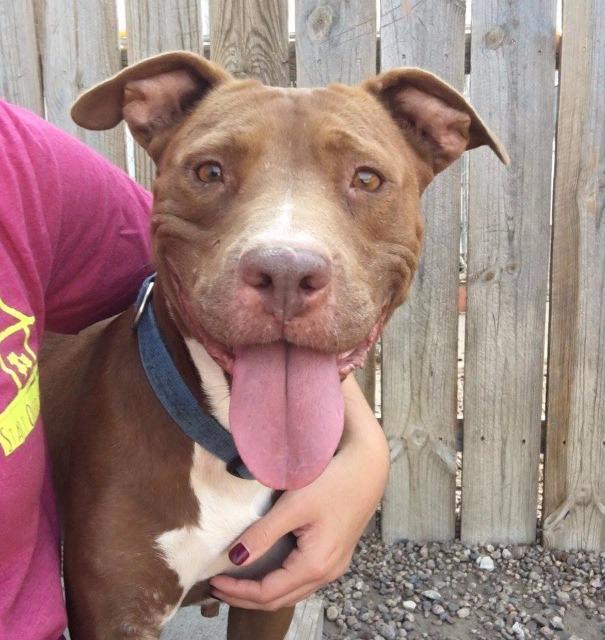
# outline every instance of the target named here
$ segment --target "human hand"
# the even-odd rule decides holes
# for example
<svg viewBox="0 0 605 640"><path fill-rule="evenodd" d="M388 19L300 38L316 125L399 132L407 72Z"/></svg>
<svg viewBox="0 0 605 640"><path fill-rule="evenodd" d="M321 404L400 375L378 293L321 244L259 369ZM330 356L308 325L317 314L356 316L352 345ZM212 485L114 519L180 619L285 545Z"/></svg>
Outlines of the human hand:
<svg viewBox="0 0 605 640"><path fill-rule="evenodd" d="M297 537L297 545L280 567L259 581L235 578L223 575L210 579L213 596L231 605L244 608L275 610L292 605L308 596L320 587L342 575L347 569L356 545L367 523L374 512L385 488L389 465L388 447L382 431L352 376L343 381L343 392L345 400L345 430L339 451L319 478L302 489L285 492L278 500L268 514L247 529L232 548L230 554L231 559L242 566L250 564L264 554L280 538L290 532Z"/></svg>

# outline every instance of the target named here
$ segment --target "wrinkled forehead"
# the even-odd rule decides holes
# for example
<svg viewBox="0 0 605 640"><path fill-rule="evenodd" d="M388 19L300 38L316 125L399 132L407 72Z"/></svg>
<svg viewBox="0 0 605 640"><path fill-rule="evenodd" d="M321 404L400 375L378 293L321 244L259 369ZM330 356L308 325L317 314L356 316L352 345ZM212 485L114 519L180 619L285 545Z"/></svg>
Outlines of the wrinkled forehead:
<svg viewBox="0 0 605 640"><path fill-rule="evenodd" d="M236 81L217 88L195 108L179 132L178 138L181 144L175 146L179 154L195 153L197 149L207 152L228 148L231 153L268 152L276 159L281 155L301 155L303 151L314 152L322 148L338 152L351 151L361 155L380 154L393 135L398 136L397 130L375 100L361 89L339 86L332 88L304 89L266 87L255 82Z"/></svg>

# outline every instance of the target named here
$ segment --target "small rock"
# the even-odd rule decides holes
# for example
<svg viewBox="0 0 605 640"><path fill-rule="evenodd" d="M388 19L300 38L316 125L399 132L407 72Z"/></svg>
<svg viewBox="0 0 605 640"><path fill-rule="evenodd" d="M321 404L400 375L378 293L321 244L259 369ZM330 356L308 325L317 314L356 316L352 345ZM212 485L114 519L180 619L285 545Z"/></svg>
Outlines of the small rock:
<svg viewBox="0 0 605 640"><path fill-rule="evenodd" d="M524 545L517 545L512 548L512 553L513 557L517 560L521 559L526 555L527 549Z"/></svg>
<svg viewBox="0 0 605 640"><path fill-rule="evenodd" d="M504 548L501 553L501 557L506 560L511 559L513 554L512 553L508 548Z"/></svg>
<svg viewBox="0 0 605 640"><path fill-rule="evenodd" d="M410 600L406 600L402 602L402 607L408 611L415 611L417 607L417 605L414 601Z"/></svg>
<svg viewBox="0 0 605 640"><path fill-rule="evenodd" d="M441 600L441 594L437 591L432 589L428 589L428 590L423 591L421 595L427 599L432 601Z"/></svg>
<svg viewBox="0 0 605 640"><path fill-rule="evenodd" d="M336 606L332 605L330 605L326 610L326 618L330 621L334 621L338 618L339 612Z"/></svg>
<svg viewBox="0 0 605 640"><path fill-rule="evenodd" d="M538 581L540 578L540 574L533 570L529 572L529 579L533 581Z"/></svg>
<svg viewBox="0 0 605 640"><path fill-rule="evenodd" d="M568 604L570 600L570 594L564 591L557 591L556 594L556 600L558 604L564 606Z"/></svg>
<svg viewBox="0 0 605 640"><path fill-rule="evenodd" d="M532 615L532 619L540 626L538 627L543 627L548 626L548 622L544 616L538 613Z"/></svg>
<svg viewBox="0 0 605 640"><path fill-rule="evenodd" d="M540 632L542 636L549 639L554 637L554 631L549 627L545 627L540 628Z"/></svg>
<svg viewBox="0 0 605 640"><path fill-rule="evenodd" d="M440 616L445 613L445 610L443 606L437 603L432 606L431 610L434 615Z"/></svg>
<svg viewBox="0 0 605 640"><path fill-rule="evenodd" d="M461 608L457 610L456 614L459 618L463 619L468 617L469 616L471 612L469 608L465 607L461 607Z"/></svg>
<svg viewBox="0 0 605 640"><path fill-rule="evenodd" d="M517 620L511 627L511 631L517 640L525 640L525 633L521 625Z"/></svg>
<svg viewBox="0 0 605 640"><path fill-rule="evenodd" d="M403 610L398 607L396 607L391 610L391 619L395 622L399 622L403 621L405 615Z"/></svg>
<svg viewBox="0 0 605 640"><path fill-rule="evenodd" d="M560 616L553 616L550 621L550 624L553 629L558 630L563 630L564 626L562 620Z"/></svg>
<svg viewBox="0 0 605 640"><path fill-rule="evenodd" d="M350 601L346 600L345 601L343 609L343 613L345 616L354 615L357 611L356 607L350 602Z"/></svg>
<svg viewBox="0 0 605 640"><path fill-rule="evenodd" d="M391 624L387 624L383 622L379 622L376 626L378 633L386 640L396 640L397 636L397 631L395 627Z"/></svg>
<svg viewBox="0 0 605 640"><path fill-rule="evenodd" d="M490 571L494 571L495 565L493 559L489 556L479 556L476 561L477 564L481 570Z"/></svg>

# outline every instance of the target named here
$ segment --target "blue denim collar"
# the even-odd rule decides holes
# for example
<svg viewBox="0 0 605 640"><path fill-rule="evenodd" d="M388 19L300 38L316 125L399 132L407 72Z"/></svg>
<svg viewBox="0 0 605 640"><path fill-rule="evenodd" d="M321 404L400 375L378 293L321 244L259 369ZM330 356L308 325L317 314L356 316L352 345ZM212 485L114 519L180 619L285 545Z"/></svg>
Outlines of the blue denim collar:
<svg viewBox="0 0 605 640"><path fill-rule="evenodd" d="M151 302L151 297L155 279L154 273L144 281L140 289L135 306L136 312L134 324L137 336L140 358L149 383L159 401L172 419L189 438L226 463L228 471L233 475L247 479L253 478L241 459L238 453L232 436L216 419L204 411L183 379L172 359L159 330Z"/></svg>

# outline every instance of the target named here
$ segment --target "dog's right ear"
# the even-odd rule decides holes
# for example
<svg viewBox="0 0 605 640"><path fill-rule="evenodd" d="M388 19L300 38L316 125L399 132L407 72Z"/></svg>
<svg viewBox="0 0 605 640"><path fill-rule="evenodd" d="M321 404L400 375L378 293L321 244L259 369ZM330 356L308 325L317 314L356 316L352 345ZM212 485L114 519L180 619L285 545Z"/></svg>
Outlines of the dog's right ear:
<svg viewBox="0 0 605 640"><path fill-rule="evenodd" d="M78 98L71 109L71 116L77 124L87 129L98 130L110 129L125 119L136 141L145 148L153 159L157 160L167 140L169 132L183 120L189 109L215 87L232 79L229 73L220 67L193 53L182 51L177 51L154 56L128 67L109 79L91 88Z"/></svg>
<svg viewBox="0 0 605 640"><path fill-rule="evenodd" d="M402 67L387 71L364 82L362 87L377 98L393 119L428 171L422 171L423 189L434 176L452 163L465 151L487 144L504 164L509 164L510 160L504 148L495 135L488 128L474 109L458 91L433 74L425 70L411 67Z"/></svg>

